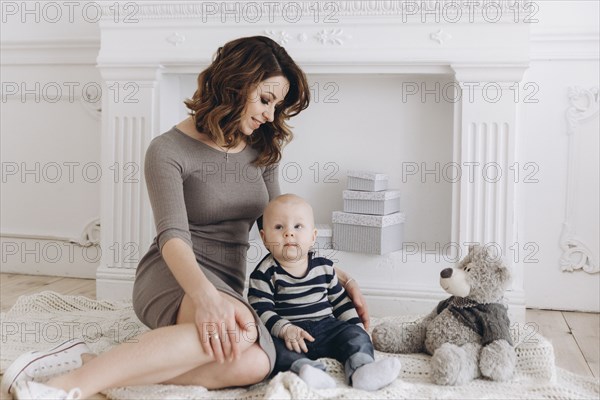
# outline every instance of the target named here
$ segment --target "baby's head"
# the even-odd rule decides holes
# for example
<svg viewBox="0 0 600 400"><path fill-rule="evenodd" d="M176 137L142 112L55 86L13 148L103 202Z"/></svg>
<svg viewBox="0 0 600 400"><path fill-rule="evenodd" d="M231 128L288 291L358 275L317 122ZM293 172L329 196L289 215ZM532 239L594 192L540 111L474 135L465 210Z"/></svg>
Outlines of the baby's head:
<svg viewBox="0 0 600 400"><path fill-rule="evenodd" d="M263 226L260 232L264 245L281 264L294 263L305 260L309 250L315 243L317 232L314 226L314 219L312 207L301 197L291 194L284 194L273 199L266 207L263 214Z"/></svg>

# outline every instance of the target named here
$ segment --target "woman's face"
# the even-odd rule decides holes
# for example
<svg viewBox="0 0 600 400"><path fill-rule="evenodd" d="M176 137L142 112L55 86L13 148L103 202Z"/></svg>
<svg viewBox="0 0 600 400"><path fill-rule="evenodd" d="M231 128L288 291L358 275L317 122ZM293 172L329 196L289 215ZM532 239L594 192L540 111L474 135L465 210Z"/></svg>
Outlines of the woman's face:
<svg viewBox="0 0 600 400"><path fill-rule="evenodd" d="M242 113L240 124L240 129L244 134L249 136L265 122L272 122L274 118L275 106L282 103L289 89L289 82L284 76L275 76L262 81L254 90L250 92L246 105Z"/></svg>

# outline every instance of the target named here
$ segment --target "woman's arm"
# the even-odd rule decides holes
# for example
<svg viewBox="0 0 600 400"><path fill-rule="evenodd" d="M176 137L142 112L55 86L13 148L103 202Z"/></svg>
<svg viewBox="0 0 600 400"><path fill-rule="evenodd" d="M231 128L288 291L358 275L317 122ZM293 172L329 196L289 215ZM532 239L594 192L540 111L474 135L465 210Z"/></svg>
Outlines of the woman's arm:
<svg viewBox="0 0 600 400"><path fill-rule="evenodd" d="M193 251L186 242L178 238L172 238L163 245L162 251L162 255L169 268L177 281L181 286L186 294L190 297L196 307L208 296L217 296L218 292L212 283L206 277L200 268L198 268L197 262Z"/></svg>
<svg viewBox="0 0 600 400"><path fill-rule="evenodd" d="M279 164L274 164L266 167L263 173L263 179L265 183L269 196L269 200L273 200L273 199L281 194L279 180Z"/></svg>
<svg viewBox="0 0 600 400"><path fill-rule="evenodd" d="M185 164L181 159L180 148L164 136L157 136L151 143L146 152L144 170L150 202L152 207L157 233L156 241L161 255L177 281L193 305L194 319L201 344L207 354L213 354L218 361L239 356L237 340L227 337L234 335L236 320L235 310L232 304L224 299L198 266L194 253L184 195L183 181L186 175Z"/></svg>
<svg viewBox="0 0 600 400"><path fill-rule="evenodd" d="M337 266L334 266L338 279L348 294L351 299L362 322L366 330L368 331L370 323L370 318L369 316L367 304L363 295L355 279L350 277L348 274Z"/></svg>

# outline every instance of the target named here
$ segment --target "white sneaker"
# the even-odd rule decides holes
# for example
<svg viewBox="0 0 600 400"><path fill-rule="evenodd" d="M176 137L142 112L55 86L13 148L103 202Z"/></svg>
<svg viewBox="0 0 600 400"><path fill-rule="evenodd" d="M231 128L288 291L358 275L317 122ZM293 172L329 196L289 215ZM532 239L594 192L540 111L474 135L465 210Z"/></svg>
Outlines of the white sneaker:
<svg viewBox="0 0 600 400"><path fill-rule="evenodd" d="M80 367L83 363L81 357L83 353L92 353L83 340L71 339L60 344L51 349L44 351L31 351L20 356L8 367L4 374L0 389L4 397L12 393L13 388L16 382L21 381L34 381L41 382L46 381L55 376L61 375Z"/></svg>
<svg viewBox="0 0 600 400"><path fill-rule="evenodd" d="M80 388L75 388L69 391L68 393L61 389L55 388L44 384L31 381L21 381L23 380L17 382L13 387L13 399L16 400L26 399L37 400L71 400L80 399L82 394Z"/></svg>

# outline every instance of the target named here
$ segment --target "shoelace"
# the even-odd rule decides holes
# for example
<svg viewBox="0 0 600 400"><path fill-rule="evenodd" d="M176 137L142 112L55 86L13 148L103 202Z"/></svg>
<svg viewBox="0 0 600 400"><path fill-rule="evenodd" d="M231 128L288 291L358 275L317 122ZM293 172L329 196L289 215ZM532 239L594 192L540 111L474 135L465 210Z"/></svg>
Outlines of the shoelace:
<svg viewBox="0 0 600 400"><path fill-rule="evenodd" d="M47 369L49 370L53 370L57 371L46 376L48 379L55 376L62 374L64 369L70 368L71 365L75 366L79 363L76 359L72 359L67 361L59 362L54 361L53 358L58 358L58 354L55 354L54 357L48 357L44 360L45 364L40 366L36 368L31 372L31 376L35 377L41 372Z"/></svg>
<svg viewBox="0 0 600 400"><path fill-rule="evenodd" d="M67 392L63 390L47 386L37 383L29 381L20 381L15 385L21 390L25 390L29 395L33 394L37 394L36 398L45 399L52 398L48 396L52 396L57 400L76 400L81 399L82 393L80 388L74 388Z"/></svg>

